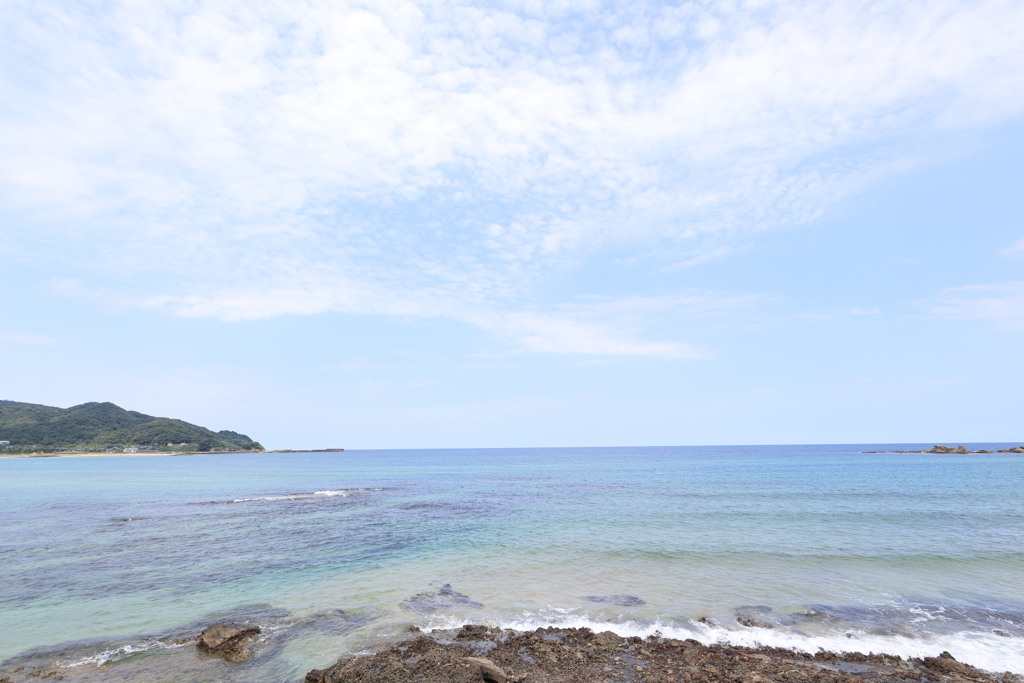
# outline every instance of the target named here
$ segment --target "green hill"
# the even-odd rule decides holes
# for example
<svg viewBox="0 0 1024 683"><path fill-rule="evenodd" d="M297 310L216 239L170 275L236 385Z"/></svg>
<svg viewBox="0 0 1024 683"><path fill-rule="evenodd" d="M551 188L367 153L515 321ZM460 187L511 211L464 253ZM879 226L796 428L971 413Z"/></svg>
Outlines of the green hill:
<svg viewBox="0 0 1024 683"><path fill-rule="evenodd" d="M64 409L49 406L0 400L0 441L10 441L9 450L22 450L33 447L46 450L76 448L100 449L133 446L166 447L168 443L187 444L186 449L203 451L218 450L263 450L262 446L246 435L227 430L217 432L176 419L149 416L139 412L126 410L112 403L91 402Z"/></svg>

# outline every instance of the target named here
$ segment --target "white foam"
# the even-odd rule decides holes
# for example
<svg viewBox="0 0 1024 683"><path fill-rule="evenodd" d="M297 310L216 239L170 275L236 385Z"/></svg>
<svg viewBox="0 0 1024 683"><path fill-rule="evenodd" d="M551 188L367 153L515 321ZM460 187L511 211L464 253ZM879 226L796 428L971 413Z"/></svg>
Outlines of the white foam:
<svg viewBox="0 0 1024 683"><path fill-rule="evenodd" d="M837 652L857 652L898 655L904 658L936 656L946 650L960 661L991 672L1024 674L1024 643L1021 638L999 636L986 632L965 632L924 637L888 636L852 631L827 635L810 635L778 629L750 628L738 626L734 629L692 622L685 625L635 621L613 622L596 620L576 614L570 609L549 608L544 614L525 614L520 618L500 620L496 623L474 622L519 631L529 631L544 627L573 628L588 628L596 632L611 631L623 637L659 635L667 638L694 639L707 645L719 643L750 647L767 646L814 653L821 649ZM465 617L431 618L428 628L455 629L466 623Z"/></svg>
<svg viewBox="0 0 1024 683"><path fill-rule="evenodd" d="M959 661L990 671L1024 673L1024 645L1019 638L1007 638L984 632L963 631L959 633L920 637L882 635L851 631L842 634L810 636L794 632L774 629L744 628L733 630L699 624L694 624L700 634L696 639L705 643L720 642L753 647L760 645L793 649L812 653L820 649L841 652L885 653L905 657L933 657L946 650Z"/></svg>
<svg viewBox="0 0 1024 683"><path fill-rule="evenodd" d="M359 489L348 489L316 491L311 493L301 493L276 496L266 496L234 499L229 502L236 503L259 501L287 501L311 499L318 496L329 497L347 497L353 494L371 491L380 491L384 489L380 488L361 488Z"/></svg>
<svg viewBox="0 0 1024 683"><path fill-rule="evenodd" d="M175 649L183 647L187 643L170 643L156 641L143 645L126 645L106 650L94 655L67 662L61 662L59 666L68 667L77 667L91 664L100 666L110 661L115 661L135 653L144 652L155 649Z"/></svg>

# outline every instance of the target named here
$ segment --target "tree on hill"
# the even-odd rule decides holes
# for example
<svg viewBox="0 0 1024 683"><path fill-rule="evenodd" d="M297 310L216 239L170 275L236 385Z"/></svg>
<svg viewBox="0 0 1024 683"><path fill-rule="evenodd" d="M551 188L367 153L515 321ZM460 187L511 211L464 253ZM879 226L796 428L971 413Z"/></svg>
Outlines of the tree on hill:
<svg viewBox="0 0 1024 683"><path fill-rule="evenodd" d="M262 446L244 434L226 430L218 433L203 427L175 419L150 416L136 411L128 411L110 402L91 402L65 409L11 401L0 401L0 440L10 441L12 446L51 448L105 448L138 445L165 445L169 443L201 443L210 450L263 450Z"/></svg>

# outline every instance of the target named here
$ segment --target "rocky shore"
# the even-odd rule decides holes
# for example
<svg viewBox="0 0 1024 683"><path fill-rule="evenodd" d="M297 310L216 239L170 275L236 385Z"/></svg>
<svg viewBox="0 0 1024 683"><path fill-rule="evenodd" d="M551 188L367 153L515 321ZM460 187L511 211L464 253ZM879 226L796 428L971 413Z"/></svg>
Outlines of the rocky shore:
<svg viewBox="0 0 1024 683"><path fill-rule="evenodd" d="M971 682L1022 683L1023 678L1011 673L989 673L960 662L945 652L933 657L906 660L892 655L824 652L810 654L775 648L749 648L718 644L706 646L695 640L674 640L655 636L623 638L609 631L595 633L588 629L544 628L524 633L466 624L452 639L451 632L420 633L371 654L346 657L327 669L310 671L305 678L306 683L685 683L767 683L772 680L787 683L836 683L887 682L954 683Z"/></svg>
<svg viewBox="0 0 1024 683"><path fill-rule="evenodd" d="M1024 446L1020 446L1008 449L991 450L978 450L974 451L968 450L963 444L955 447L943 445L935 445L932 449L924 450L906 450L884 451L865 451L865 453L896 453L900 454L919 453L944 454L980 454L1005 453L1024 454Z"/></svg>
<svg viewBox="0 0 1024 683"><path fill-rule="evenodd" d="M265 668L267 659L287 646L287 641L248 622L221 622L206 626L198 636L185 630L150 642L151 648L93 646L93 656L70 656L68 651L30 653L4 662L0 683L31 683L40 679L70 683L108 683L112 681L144 681L148 683L256 683L273 680L314 683L770 683L1024 683L1024 677L1008 672L986 672L961 662L944 652L922 658L905 659L893 655L819 651L815 654L768 647L750 648L719 643L705 645L693 639L679 640L657 636L623 638L608 630L597 634L586 628L542 628L528 633L469 624L458 630L423 632L411 625L406 640L383 644L373 652L344 657L332 666L305 673ZM325 626L326 614L312 625Z"/></svg>

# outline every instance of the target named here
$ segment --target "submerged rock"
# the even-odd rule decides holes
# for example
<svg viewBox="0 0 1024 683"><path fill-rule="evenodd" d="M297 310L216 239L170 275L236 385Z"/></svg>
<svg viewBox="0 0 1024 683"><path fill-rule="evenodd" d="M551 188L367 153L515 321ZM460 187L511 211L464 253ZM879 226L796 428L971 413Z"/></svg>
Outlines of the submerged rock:
<svg viewBox="0 0 1024 683"><path fill-rule="evenodd" d="M583 596L583 598L592 602L614 604L622 606L641 606L647 604L644 600L636 596L626 595L605 595L603 596Z"/></svg>
<svg viewBox="0 0 1024 683"><path fill-rule="evenodd" d="M483 605L452 589L450 584L445 583L440 586L437 591L427 591L416 594L401 603L401 607L415 612L426 613L451 609L468 607L477 608L483 607Z"/></svg>
<svg viewBox="0 0 1024 683"><path fill-rule="evenodd" d="M252 653L247 646L247 642L262 631L257 627L235 624L218 623L208 627L201 634L197 640L197 649L201 652L233 662L242 662L251 658Z"/></svg>

